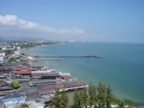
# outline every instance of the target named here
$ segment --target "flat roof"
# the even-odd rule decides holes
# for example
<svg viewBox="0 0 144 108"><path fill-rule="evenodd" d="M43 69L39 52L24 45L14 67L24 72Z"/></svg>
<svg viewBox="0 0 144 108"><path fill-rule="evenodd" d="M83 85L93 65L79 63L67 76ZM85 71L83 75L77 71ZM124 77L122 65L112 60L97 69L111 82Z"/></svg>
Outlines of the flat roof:
<svg viewBox="0 0 144 108"><path fill-rule="evenodd" d="M23 74L31 74L31 71L14 71L14 73Z"/></svg>
<svg viewBox="0 0 144 108"><path fill-rule="evenodd" d="M29 67L17 67L13 70L32 70L30 71L35 70L39 70L37 68Z"/></svg>
<svg viewBox="0 0 144 108"><path fill-rule="evenodd" d="M26 95L18 94L19 93L15 94L10 94L6 95L3 99L2 97L2 100L10 98L14 98L24 96Z"/></svg>
<svg viewBox="0 0 144 108"><path fill-rule="evenodd" d="M47 82L57 82L57 80L49 80L43 79L45 80L41 79L42 80L32 80L29 82L34 83Z"/></svg>

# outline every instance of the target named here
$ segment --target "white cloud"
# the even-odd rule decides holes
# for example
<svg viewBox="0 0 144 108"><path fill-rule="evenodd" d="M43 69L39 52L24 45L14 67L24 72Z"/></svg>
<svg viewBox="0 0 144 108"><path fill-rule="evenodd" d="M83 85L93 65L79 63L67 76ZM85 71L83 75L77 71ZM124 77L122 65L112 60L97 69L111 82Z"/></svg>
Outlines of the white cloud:
<svg viewBox="0 0 144 108"><path fill-rule="evenodd" d="M5 29L10 28L14 28L14 27L18 29L25 30L31 30L49 33L64 34L83 34L84 32L84 30L82 29L73 28L71 29L57 29L50 26L42 25L38 23L33 23L35 22L28 21L21 19L14 15L6 15L4 16L0 15L0 27L4 27Z"/></svg>

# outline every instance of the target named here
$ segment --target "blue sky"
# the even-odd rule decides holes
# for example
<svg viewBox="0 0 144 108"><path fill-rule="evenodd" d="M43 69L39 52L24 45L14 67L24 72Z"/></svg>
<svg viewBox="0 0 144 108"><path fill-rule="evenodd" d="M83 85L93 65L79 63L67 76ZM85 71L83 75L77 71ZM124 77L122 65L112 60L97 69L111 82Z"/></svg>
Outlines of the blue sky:
<svg viewBox="0 0 144 108"><path fill-rule="evenodd" d="M0 0L0 37L20 37L18 36L25 37L23 36L29 37L33 37L45 38L49 40L69 40L73 41L77 40L88 41L116 42L125 42L144 43L144 0Z"/></svg>

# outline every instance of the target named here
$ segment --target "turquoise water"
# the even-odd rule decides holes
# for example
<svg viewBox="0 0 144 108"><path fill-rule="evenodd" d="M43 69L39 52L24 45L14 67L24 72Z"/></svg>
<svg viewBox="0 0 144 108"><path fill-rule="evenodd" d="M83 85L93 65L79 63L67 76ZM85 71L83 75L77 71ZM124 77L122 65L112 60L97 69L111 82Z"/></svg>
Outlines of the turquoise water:
<svg viewBox="0 0 144 108"><path fill-rule="evenodd" d="M58 71L71 73L72 77L77 78L80 80L83 80L87 82L92 82L96 84L100 81L105 83L107 84L111 84L115 95L120 98L126 98L131 99L137 102L141 102L144 103L144 44L131 44L109 43L103 43L87 42L83 43L79 42L74 42L76 43L61 44L51 45L47 46L37 47L25 50L23 51L28 54L41 55L98 55L102 57L101 59L91 58L69 58L63 59L60 61L41 61L36 64L38 64L53 68L57 70Z"/></svg>

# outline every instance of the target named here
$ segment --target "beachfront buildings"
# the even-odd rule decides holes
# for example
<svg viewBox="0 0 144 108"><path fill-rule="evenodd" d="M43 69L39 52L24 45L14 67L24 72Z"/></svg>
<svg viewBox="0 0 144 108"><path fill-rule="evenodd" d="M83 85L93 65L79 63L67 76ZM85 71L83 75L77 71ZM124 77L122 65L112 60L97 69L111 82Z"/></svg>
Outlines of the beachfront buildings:
<svg viewBox="0 0 144 108"><path fill-rule="evenodd" d="M14 71L12 71L16 74L21 75L27 76L25 75L32 77L30 78L44 79L59 80L71 80L71 75L68 73L57 72L53 69L48 69L38 70L38 68L26 67L18 67L14 68Z"/></svg>

